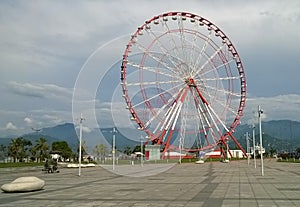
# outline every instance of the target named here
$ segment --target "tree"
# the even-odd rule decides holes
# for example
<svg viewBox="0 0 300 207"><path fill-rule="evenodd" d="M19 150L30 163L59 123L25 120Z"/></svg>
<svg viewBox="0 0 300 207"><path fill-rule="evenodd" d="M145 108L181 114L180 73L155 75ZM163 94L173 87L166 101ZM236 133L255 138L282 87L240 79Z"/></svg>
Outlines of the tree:
<svg viewBox="0 0 300 207"><path fill-rule="evenodd" d="M66 160L64 159L69 159L72 155L72 151L70 147L69 147L67 142L65 141L57 141L52 143L52 151L56 151L60 152L63 159Z"/></svg>
<svg viewBox="0 0 300 207"><path fill-rule="evenodd" d="M269 151L270 152L270 156L272 156L277 153L277 150L275 148L271 147Z"/></svg>
<svg viewBox="0 0 300 207"><path fill-rule="evenodd" d="M130 155L132 152L131 148L129 146L125 146L124 151L124 152L126 155Z"/></svg>
<svg viewBox="0 0 300 207"><path fill-rule="evenodd" d="M6 157L7 153L7 147L2 144L0 146L0 160L4 159Z"/></svg>
<svg viewBox="0 0 300 207"><path fill-rule="evenodd" d="M28 149L27 146L28 146L32 145L31 141L27 140L22 137L17 138L13 139L12 140L9 146L8 147L8 155L12 157L15 163L18 158L22 163L23 158L27 157L26 156L26 153Z"/></svg>
<svg viewBox="0 0 300 207"><path fill-rule="evenodd" d="M141 152L141 146L140 145L136 145L133 150L132 152L134 153L137 152ZM145 150L144 145L143 144L142 151L143 154Z"/></svg>
<svg viewBox="0 0 300 207"><path fill-rule="evenodd" d="M106 145L102 144L97 144L94 149L93 152L95 155L96 153L96 156L101 158L101 160L103 156L104 157L107 152L108 154L108 150Z"/></svg>
<svg viewBox="0 0 300 207"><path fill-rule="evenodd" d="M48 157L48 151L49 147L47 143L47 140L45 138L41 137L40 136L39 140L35 141L37 142L35 146L31 150L34 157L38 158L39 162L43 161L44 159Z"/></svg>
<svg viewBox="0 0 300 207"><path fill-rule="evenodd" d="M81 145L81 151L82 155L85 155L89 153L87 153L88 147L86 145L86 143L83 139ZM79 154L79 141L78 143L77 154Z"/></svg>

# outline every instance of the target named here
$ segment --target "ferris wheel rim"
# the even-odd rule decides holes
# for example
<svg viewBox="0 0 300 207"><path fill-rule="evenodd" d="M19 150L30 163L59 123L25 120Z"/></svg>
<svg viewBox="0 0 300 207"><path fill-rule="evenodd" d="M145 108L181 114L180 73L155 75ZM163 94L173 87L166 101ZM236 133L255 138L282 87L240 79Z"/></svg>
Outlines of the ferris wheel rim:
<svg viewBox="0 0 300 207"><path fill-rule="evenodd" d="M171 17L175 16L180 17L190 18L190 20L199 21L197 22L201 23L215 33L213 35L219 36L224 42L230 50L231 53L234 58L235 63L239 73L240 81L240 99L238 108L236 112L235 118L230 126L230 130L234 131L236 127L240 122L240 119L243 115L243 111L245 106L246 98L246 79L244 70L242 62L238 53L234 46L227 36L214 24L208 20L198 15L193 14L188 12L169 12L154 17L148 20L138 28L134 34L132 35L130 40L126 47L123 57L121 69L121 83L124 97L128 108L132 116L138 124L140 129L144 130L148 135L154 135L151 131L147 129L147 125L140 120L139 116L134 109L132 104L131 99L128 94L128 88L126 80L127 78L126 69L130 50L139 34L145 30L149 24L155 23L155 22L162 18Z"/></svg>

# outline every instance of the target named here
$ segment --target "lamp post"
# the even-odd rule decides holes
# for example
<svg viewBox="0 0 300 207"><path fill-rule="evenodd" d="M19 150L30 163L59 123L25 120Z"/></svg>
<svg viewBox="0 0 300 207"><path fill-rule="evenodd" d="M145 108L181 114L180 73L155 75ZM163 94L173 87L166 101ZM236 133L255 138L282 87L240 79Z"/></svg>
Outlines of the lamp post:
<svg viewBox="0 0 300 207"><path fill-rule="evenodd" d="M141 166L143 166L143 156L144 158L143 153L143 137L142 134L140 138L141 138L140 142L140 146L141 158Z"/></svg>
<svg viewBox="0 0 300 207"><path fill-rule="evenodd" d="M258 105L258 116L259 128L260 144L260 149L261 165L261 172L262 176L264 176L264 172L263 159L262 144L262 136L261 121L261 115L263 112L263 111L260 107L260 105Z"/></svg>
<svg viewBox="0 0 300 207"><path fill-rule="evenodd" d="M256 151L255 147L256 149L255 144L255 126L253 123L252 133L253 133L252 137L253 137L252 141L253 139L253 149L254 163L255 169L256 167L256 152L254 151Z"/></svg>
<svg viewBox="0 0 300 207"><path fill-rule="evenodd" d="M246 132L246 143L247 157L247 162L249 166L250 161L249 152L250 152L249 147L249 134L250 133Z"/></svg>
<svg viewBox="0 0 300 207"><path fill-rule="evenodd" d="M112 149L113 163L113 167L112 165L113 172L115 169L115 135L116 131L115 127L113 127L113 131L112 132L113 136L112 145Z"/></svg>
<svg viewBox="0 0 300 207"><path fill-rule="evenodd" d="M81 164L82 152L81 154L82 150L81 152L82 142L82 123L84 119L81 113L80 120L80 129L79 144L79 169L78 176L81 176Z"/></svg>

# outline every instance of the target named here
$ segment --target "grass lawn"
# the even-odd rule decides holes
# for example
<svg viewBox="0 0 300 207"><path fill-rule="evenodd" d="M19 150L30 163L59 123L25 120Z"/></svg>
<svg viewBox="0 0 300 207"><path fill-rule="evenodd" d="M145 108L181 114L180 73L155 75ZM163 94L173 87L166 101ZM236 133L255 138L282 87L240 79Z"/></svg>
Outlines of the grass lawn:
<svg viewBox="0 0 300 207"><path fill-rule="evenodd" d="M39 166L43 166L44 164L44 163L28 162L29 163L22 162L24 163L20 162L15 162L17 163L10 162L12 163L0 163L0 168L4 168L19 167L30 167Z"/></svg>

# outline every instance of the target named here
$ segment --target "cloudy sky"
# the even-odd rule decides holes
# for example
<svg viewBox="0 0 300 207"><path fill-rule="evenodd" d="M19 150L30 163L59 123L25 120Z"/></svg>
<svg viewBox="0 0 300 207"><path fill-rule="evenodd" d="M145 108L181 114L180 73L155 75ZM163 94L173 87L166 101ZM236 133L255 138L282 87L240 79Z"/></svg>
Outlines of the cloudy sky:
<svg viewBox="0 0 300 207"><path fill-rule="evenodd" d="M12 134L20 134L31 131L31 127L38 128L54 126L63 123L76 121L79 117L80 112L84 112L86 119L86 131L89 132L97 123L104 127L113 125L110 121L105 122L105 117L111 113L112 105L104 98L96 98L95 94L105 94L106 89L110 89L112 85L106 84L108 79L117 84L120 76L109 70L119 70L118 64L129 36L145 21L156 15L170 11L187 11L204 17L219 26L235 45L242 59L247 79L247 105L242 123L246 123L253 118L257 105L261 105L265 112L265 120L280 119L288 119L300 121L300 86L299 82L300 72L300 1L296 0L256 0L252 1L232 0L196 0L186 1L175 0L171 1L153 0L76 1L46 1L5 0L0 2L0 92L1 96L0 111L0 137ZM89 114L97 114L98 119ZM124 119L128 118L127 114Z"/></svg>

